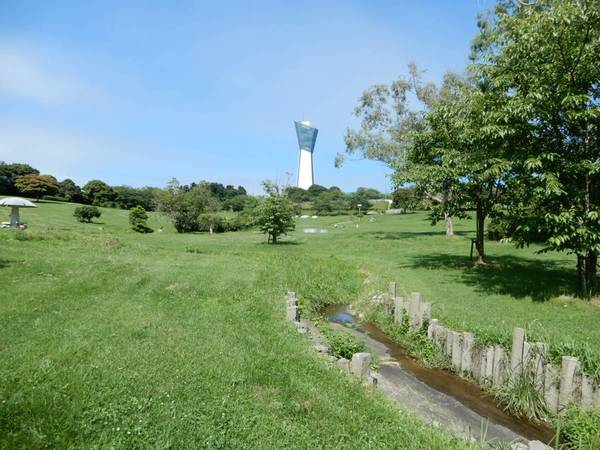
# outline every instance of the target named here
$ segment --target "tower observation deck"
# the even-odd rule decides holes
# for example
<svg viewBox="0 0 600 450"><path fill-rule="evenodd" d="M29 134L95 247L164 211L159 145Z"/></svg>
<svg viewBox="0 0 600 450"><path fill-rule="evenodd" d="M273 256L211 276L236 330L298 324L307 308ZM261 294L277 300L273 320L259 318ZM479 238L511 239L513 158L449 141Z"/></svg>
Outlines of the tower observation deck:
<svg viewBox="0 0 600 450"><path fill-rule="evenodd" d="M318 132L318 129L312 127L310 121L294 121L295 125L299 148L300 152L299 157L298 176L297 187L307 189L314 184L313 161L313 154Z"/></svg>

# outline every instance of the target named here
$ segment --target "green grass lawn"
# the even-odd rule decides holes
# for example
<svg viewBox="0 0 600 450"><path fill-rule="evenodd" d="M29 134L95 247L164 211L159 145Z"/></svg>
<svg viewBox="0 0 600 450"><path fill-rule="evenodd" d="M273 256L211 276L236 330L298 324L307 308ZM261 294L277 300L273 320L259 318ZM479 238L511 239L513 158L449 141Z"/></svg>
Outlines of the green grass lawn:
<svg viewBox="0 0 600 450"><path fill-rule="evenodd" d="M22 216L31 226L25 233L0 229L0 330L0 448L364 448L462 448L463 444L405 413L376 393L370 393L321 358L284 319L283 292L288 287L319 300L341 301L359 294L362 281L353 261L313 251L319 246L299 238L296 245L266 246L262 236L252 232L217 235L179 235L159 216L152 216L150 225L166 231L143 236L127 230L127 211L103 210L100 224L80 224L71 216L75 205L40 203L38 209L23 211Z"/></svg>
<svg viewBox="0 0 600 450"><path fill-rule="evenodd" d="M429 227L424 214L377 217L375 222L339 217L298 220L297 230L275 247L265 245L266 238L255 232L177 235L164 217L152 214L149 225L165 231L144 236L127 230L127 211L104 209L99 224L79 224L72 215L75 204L41 203L36 210L24 210L21 217L31 225L25 233L0 229L0 330L0 447L33 447L316 448L450 448L462 445L402 412L378 395L369 393L328 364L283 320L283 293L288 288L299 293L303 308L338 302L354 302L396 280L401 292L421 291L434 305L434 315L453 328L475 331L490 340L507 342L514 326L526 327L533 336L542 337L555 348L585 356L588 367L600 368L600 308L568 296L573 292L574 259L564 254L536 255L536 248L518 250L506 244L488 243L489 265L475 269L468 260L473 221L456 223L457 237L445 238L442 227ZM327 227L328 234L304 234L302 227Z"/></svg>

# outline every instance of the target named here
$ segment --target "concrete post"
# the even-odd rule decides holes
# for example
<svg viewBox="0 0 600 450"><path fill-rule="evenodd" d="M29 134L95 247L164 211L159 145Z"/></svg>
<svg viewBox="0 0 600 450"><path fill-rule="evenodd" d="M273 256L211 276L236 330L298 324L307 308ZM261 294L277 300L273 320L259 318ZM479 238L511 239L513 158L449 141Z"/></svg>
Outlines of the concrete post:
<svg viewBox="0 0 600 450"><path fill-rule="evenodd" d="M452 340L452 354L451 359L452 365L458 373L461 369L462 351L462 340L461 333L455 332L453 330L452 335L453 335Z"/></svg>
<svg viewBox="0 0 600 450"><path fill-rule="evenodd" d="M549 446L538 440L533 440L528 442L528 449L531 450L553 450L553 448Z"/></svg>
<svg viewBox="0 0 600 450"><path fill-rule="evenodd" d="M473 333L465 332L462 337L461 367L461 371L468 374L472 372L472 358L474 343L474 337Z"/></svg>
<svg viewBox="0 0 600 450"><path fill-rule="evenodd" d="M600 407L600 385L596 385L596 387L592 397L592 405L595 407Z"/></svg>
<svg viewBox="0 0 600 450"><path fill-rule="evenodd" d="M396 282L393 281L389 283L388 291L390 298L394 299L396 296Z"/></svg>
<svg viewBox="0 0 600 450"><path fill-rule="evenodd" d="M369 375L371 360L371 353L362 352L364 353L357 353L353 354L352 359L350 363L350 370L352 374L361 379L365 379Z"/></svg>
<svg viewBox="0 0 600 450"><path fill-rule="evenodd" d="M452 353L454 336L454 332L450 329L446 329L446 342L445 351L446 355L450 358L452 357Z"/></svg>
<svg viewBox="0 0 600 450"><path fill-rule="evenodd" d="M436 327L438 326L438 319L432 319L429 324L427 332L427 335L430 340L433 340Z"/></svg>
<svg viewBox="0 0 600 450"><path fill-rule="evenodd" d="M483 384L483 377L485 366L485 350L480 347L473 347L473 355L472 359L473 363L472 372L473 377L479 384Z"/></svg>
<svg viewBox="0 0 600 450"><path fill-rule="evenodd" d="M296 306L288 306L287 309L287 319L293 322L295 322L299 320L299 314L298 307Z"/></svg>
<svg viewBox="0 0 600 450"><path fill-rule="evenodd" d="M425 320L430 320L431 318L432 307L431 303L420 303L419 306L419 322L418 326L419 330L422 327Z"/></svg>
<svg viewBox="0 0 600 450"><path fill-rule="evenodd" d="M419 303L422 301L422 297L421 293L417 292L412 292L411 295L411 300L416 301L414 302Z"/></svg>
<svg viewBox="0 0 600 450"><path fill-rule="evenodd" d="M447 337L447 329L438 323L435 328L433 332L434 334L434 341L436 345L440 351L445 352L446 341Z"/></svg>
<svg viewBox="0 0 600 450"><path fill-rule="evenodd" d="M578 364L578 358L570 356L562 356L562 363L560 373L559 400L559 410L564 409L573 400L574 386L574 379Z"/></svg>
<svg viewBox="0 0 600 450"><path fill-rule="evenodd" d="M411 331L416 331L419 326L419 300L415 296L411 294L411 298L408 302L407 309L409 318L409 322Z"/></svg>
<svg viewBox="0 0 600 450"><path fill-rule="evenodd" d="M405 305L404 298L402 297L396 297L394 300L394 323L398 325L402 324L402 318L403 312L405 309Z"/></svg>
<svg viewBox="0 0 600 450"><path fill-rule="evenodd" d="M486 382L491 382L494 378L494 350L495 350L493 346L489 346L485 348L485 368L483 377L484 377Z"/></svg>
<svg viewBox="0 0 600 450"><path fill-rule="evenodd" d="M531 369L530 362L532 354L532 347L530 343L526 340L523 343L523 354L522 369L522 373L526 373Z"/></svg>
<svg viewBox="0 0 600 450"><path fill-rule="evenodd" d="M513 337L511 353L511 362L510 360L511 368L511 378L522 374L523 368L523 354L525 338L525 330L521 328L515 328L513 332Z"/></svg>
<svg viewBox="0 0 600 450"><path fill-rule="evenodd" d="M544 378L544 399L547 407L550 412L554 413L558 413L558 397L559 375L559 371L557 367L549 363L545 365Z"/></svg>
<svg viewBox="0 0 600 450"><path fill-rule="evenodd" d="M543 392L544 388L544 367L546 362L547 348L547 344L539 342L531 344L530 352L530 364L535 385L539 392Z"/></svg>
<svg viewBox="0 0 600 450"><path fill-rule="evenodd" d="M589 377L582 373L581 382L581 405L582 409L588 409L592 407L593 403L593 386Z"/></svg>
<svg viewBox="0 0 600 450"><path fill-rule="evenodd" d="M505 380L506 370L505 351L503 347L499 346L494 346L494 353L493 372L492 381L494 385L502 385Z"/></svg>
<svg viewBox="0 0 600 450"><path fill-rule="evenodd" d="M349 360L344 358L341 358L337 360L336 365L345 373L349 373L350 371L350 362Z"/></svg>

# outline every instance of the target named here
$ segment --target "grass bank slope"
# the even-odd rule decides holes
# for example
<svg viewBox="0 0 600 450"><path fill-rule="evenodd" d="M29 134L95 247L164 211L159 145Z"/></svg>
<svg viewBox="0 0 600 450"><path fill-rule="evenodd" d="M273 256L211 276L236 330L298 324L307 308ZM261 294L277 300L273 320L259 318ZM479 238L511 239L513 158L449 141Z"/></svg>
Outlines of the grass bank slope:
<svg viewBox="0 0 600 450"><path fill-rule="evenodd" d="M362 252L372 256L378 249L366 250L364 236L332 232L320 240L312 240L300 232L278 247L265 246L263 237L253 232L212 235L177 235L161 217L151 216L150 227L164 226L164 232L142 235L127 230L127 211L102 209L101 224L78 224L72 216L73 204L40 203L38 209L22 212L31 227L25 233L0 229L0 334L0 448L122 447L129 448L461 448L463 444L403 413L377 394L370 394L323 361L283 319L283 289L296 289L305 299L315 302L337 302L357 297L363 289L362 278L357 269L363 266ZM378 259L368 259L370 271L378 268ZM382 277L394 274L381 270Z"/></svg>

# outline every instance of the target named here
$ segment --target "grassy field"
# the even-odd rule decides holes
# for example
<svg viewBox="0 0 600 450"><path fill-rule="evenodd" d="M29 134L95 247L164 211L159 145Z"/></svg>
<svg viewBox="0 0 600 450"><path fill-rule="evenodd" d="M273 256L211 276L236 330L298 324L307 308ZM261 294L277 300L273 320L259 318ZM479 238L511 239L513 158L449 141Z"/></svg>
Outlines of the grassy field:
<svg viewBox="0 0 600 450"><path fill-rule="evenodd" d="M284 321L283 292L289 287L316 301L341 301L359 295L362 279L351 262L326 254L310 254L317 246L303 239L289 239L289 245L265 246L263 237L253 232L218 235L177 235L165 221L153 215L150 225L165 227L165 232L143 235L127 231L127 211L103 210L102 224L80 224L71 216L74 205L41 203L38 209L23 211L23 218L32 225L25 233L0 229L0 282L2 286L0 320L0 448L436 448L461 448L465 445L428 426L343 375L314 351L305 339Z"/></svg>
<svg viewBox="0 0 600 450"><path fill-rule="evenodd" d="M353 383L326 364L283 320L283 292L287 289L298 291L304 308L330 303L355 301L385 287L393 279L403 292L419 291L434 304L434 315L453 328L474 331L492 341L508 342L513 326L525 326L530 334L550 342L554 350L574 353L585 358L587 368L598 370L600 358L600 308L573 298L574 259L562 254L537 255L534 248L518 250L506 244L488 243L489 265L474 269L468 260L473 221L456 223L457 237L445 238L442 227L429 227L424 214L378 216L374 222L343 217L298 220L298 229L277 246L265 246L265 238L253 231L215 235L177 235L165 219L153 214L149 225L166 231L141 236L127 229L127 211L104 209L100 224L78 224L72 216L73 204L40 203L39 209L22 211L31 228L24 233L0 229L0 279L3 299L0 303L0 447L119 447L340 448L449 448L461 446ZM326 227L328 234L304 234L303 227Z"/></svg>

